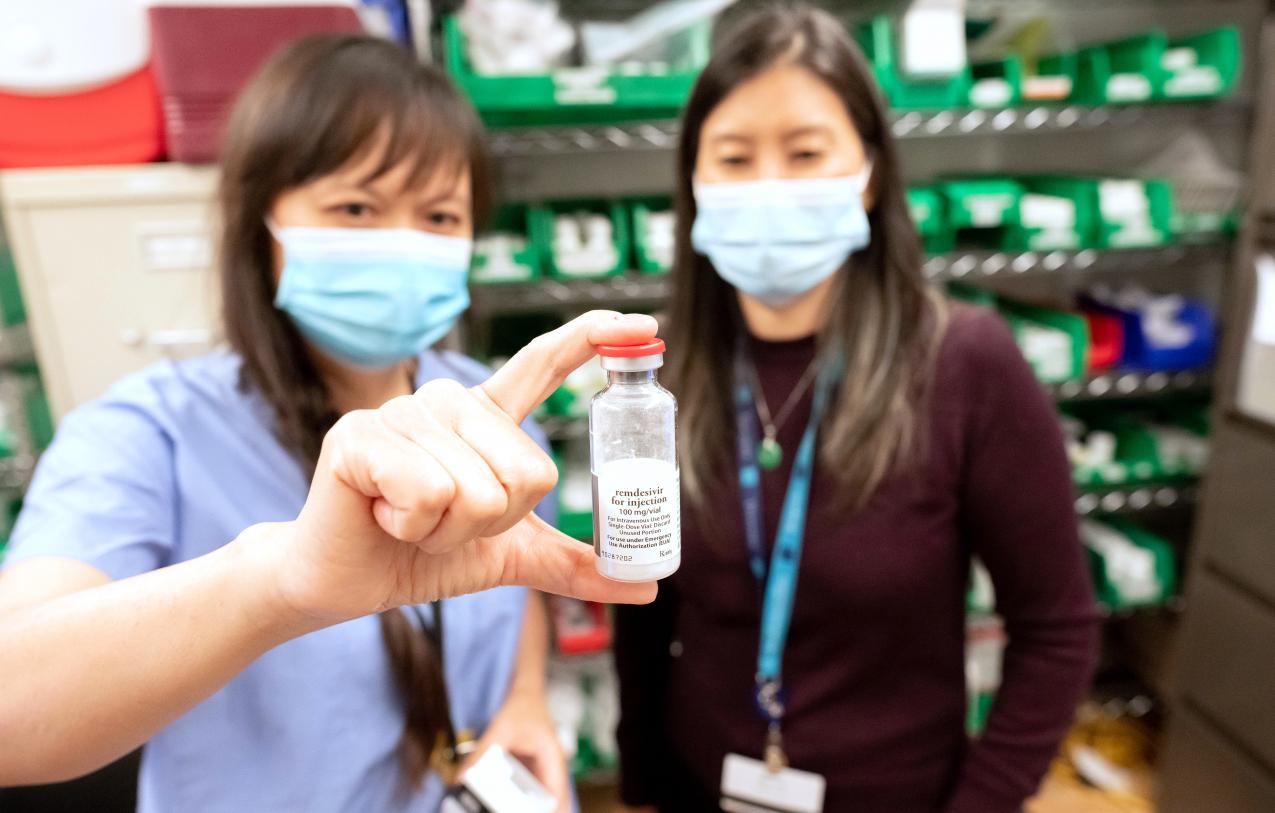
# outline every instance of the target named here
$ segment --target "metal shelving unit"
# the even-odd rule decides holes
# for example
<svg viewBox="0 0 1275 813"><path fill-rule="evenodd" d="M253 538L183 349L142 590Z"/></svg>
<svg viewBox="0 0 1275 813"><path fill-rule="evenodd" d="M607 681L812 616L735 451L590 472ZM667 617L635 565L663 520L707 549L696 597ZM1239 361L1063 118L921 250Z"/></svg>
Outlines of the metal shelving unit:
<svg viewBox="0 0 1275 813"><path fill-rule="evenodd" d="M32 476L35 466L35 457L28 454L21 454L0 459L0 491L24 491Z"/></svg>
<svg viewBox="0 0 1275 813"><path fill-rule="evenodd" d="M1061 403L1150 398L1174 394L1204 394L1210 391L1212 376L1210 369L1169 373L1163 372L1150 372L1110 371L1075 380L1043 385L1052 398ZM539 420L541 428L551 440L556 441L584 438L587 434L587 422L584 417L550 416ZM1142 496L1134 498L1131 490L1126 499L1127 506L1135 510L1156 503L1154 496L1144 505Z"/></svg>
<svg viewBox="0 0 1275 813"><path fill-rule="evenodd" d="M1094 272L1162 270L1223 264L1228 257L1229 243L1219 240L1198 244L1172 244L1157 248L1036 252L960 251L931 256L925 260L923 271L930 280L939 281ZM620 276L597 279L558 280L542 279L524 283L504 283L474 287L472 304L475 312L490 315L585 308L623 302L630 306L656 305L668 297L670 288L669 277L630 273Z"/></svg>
<svg viewBox="0 0 1275 813"><path fill-rule="evenodd" d="M1176 243L1154 248L1101 250L1089 249L1075 251L1021 252L987 251L959 251L930 256L924 261L923 270L927 277L935 281L966 280L994 277L1013 277L1090 272L1163 270L1204 265L1220 265L1228 258L1229 242L1215 239L1210 242L1192 243Z"/></svg>
<svg viewBox="0 0 1275 813"><path fill-rule="evenodd" d="M1154 397L1172 394L1203 394L1209 391L1211 384L1211 370L1201 370L1174 372L1134 372L1112 371L1095 374L1085 378L1046 385L1046 389L1059 401L1068 402Z"/></svg>
<svg viewBox="0 0 1275 813"><path fill-rule="evenodd" d="M1187 121L1247 118L1251 108L1240 102L1215 103L1172 103L1117 106L1046 105L996 109L965 109L897 112L891 115L893 135L903 139L1102 130L1135 126L1150 127L1167 124L1179 125ZM677 120L664 120L590 126L535 127L498 130L492 133L490 142L493 153L502 157L528 157L583 153L640 150L671 150L677 146L680 130Z"/></svg>
<svg viewBox="0 0 1275 813"><path fill-rule="evenodd" d="M31 336L26 324L7 327L0 327L0 367L9 367L19 364L30 362L34 360L34 351Z"/></svg>
<svg viewBox="0 0 1275 813"><path fill-rule="evenodd" d="M1121 607L1115 608L1100 603L1098 607L1099 616L1105 619L1125 619L1148 613L1159 613L1171 615L1177 615L1185 610L1185 602L1182 596L1174 595L1162 604L1137 607Z"/></svg>
<svg viewBox="0 0 1275 813"><path fill-rule="evenodd" d="M1136 513L1141 511L1186 506L1194 503L1198 495L1198 486L1191 482L1158 484L1114 486L1083 490L1077 497L1075 503L1077 513L1082 516L1103 513Z"/></svg>
<svg viewBox="0 0 1275 813"><path fill-rule="evenodd" d="M585 309L612 305L622 301L627 308L659 304L667 298L670 288L668 276L643 275L635 272L608 278L567 280L541 279L523 283L502 283L473 287L471 308L477 313L488 315L549 311L564 309Z"/></svg>

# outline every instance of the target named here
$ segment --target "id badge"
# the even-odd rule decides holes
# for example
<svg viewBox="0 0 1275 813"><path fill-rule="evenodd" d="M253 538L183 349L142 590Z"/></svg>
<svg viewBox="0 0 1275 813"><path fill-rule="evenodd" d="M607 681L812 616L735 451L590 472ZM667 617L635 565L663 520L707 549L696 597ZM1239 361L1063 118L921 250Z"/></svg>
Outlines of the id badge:
<svg viewBox="0 0 1275 813"><path fill-rule="evenodd" d="M729 754L724 758L721 785L721 809L729 813L822 813L826 784L825 778L814 773L788 768L774 773L761 761L734 754Z"/></svg>

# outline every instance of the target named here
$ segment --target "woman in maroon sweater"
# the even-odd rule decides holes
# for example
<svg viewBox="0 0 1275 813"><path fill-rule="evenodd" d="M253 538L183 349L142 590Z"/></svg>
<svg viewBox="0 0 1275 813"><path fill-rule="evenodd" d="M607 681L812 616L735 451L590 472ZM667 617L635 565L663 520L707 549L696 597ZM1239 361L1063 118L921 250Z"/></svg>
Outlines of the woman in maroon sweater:
<svg viewBox="0 0 1275 813"><path fill-rule="evenodd" d="M688 101L680 153L678 255L671 320L669 381L679 398L684 504L682 565L652 606L618 610L616 658L621 680L621 792L624 810L701 811L718 809L727 754L816 774L827 784L821 810L863 813L1013 813L1034 792L1090 679L1096 630L1093 598L1075 528L1069 473L1056 416L1002 322L992 313L945 304L924 283L918 238L910 222L888 119L863 57L834 19L820 11L789 7L753 13L722 40ZM984 734L972 744L964 736L964 594L972 555L990 571L1009 638L1001 687ZM725 795L756 801L735 777ZM791 791L792 809L810 810Z"/></svg>

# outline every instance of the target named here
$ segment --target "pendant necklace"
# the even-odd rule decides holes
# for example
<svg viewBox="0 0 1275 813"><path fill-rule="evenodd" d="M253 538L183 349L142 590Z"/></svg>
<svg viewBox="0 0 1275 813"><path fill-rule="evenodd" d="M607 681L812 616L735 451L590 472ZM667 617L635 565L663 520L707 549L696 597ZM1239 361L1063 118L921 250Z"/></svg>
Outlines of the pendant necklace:
<svg viewBox="0 0 1275 813"><path fill-rule="evenodd" d="M752 377L754 400L762 426L763 436L758 447L757 461L760 468L769 471L779 467L783 459L783 449L777 439L777 433L815 379L819 366L817 356L811 363L773 420L765 398L755 364L749 358L749 370Z"/></svg>

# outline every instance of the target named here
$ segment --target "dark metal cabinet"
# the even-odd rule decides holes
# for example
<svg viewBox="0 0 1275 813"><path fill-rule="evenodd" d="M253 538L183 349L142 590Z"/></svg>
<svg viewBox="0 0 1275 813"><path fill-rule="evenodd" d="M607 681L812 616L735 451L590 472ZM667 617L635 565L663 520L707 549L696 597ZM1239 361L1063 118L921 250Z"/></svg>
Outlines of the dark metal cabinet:
<svg viewBox="0 0 1275 813"><path fill-rule="evenodd" d="M1275 22L1268 21L1263 36L1264 65L1252 151L1252 196L1237 254L1214 418L1213 458L1198 519L1176 689L1162 769L1161 812L1170 813L1270 813L1275 810L1275 341L1269 328L1275 318L1271 271L1263 278L1262 265L1275 260L1275 63Z"/></svg>

